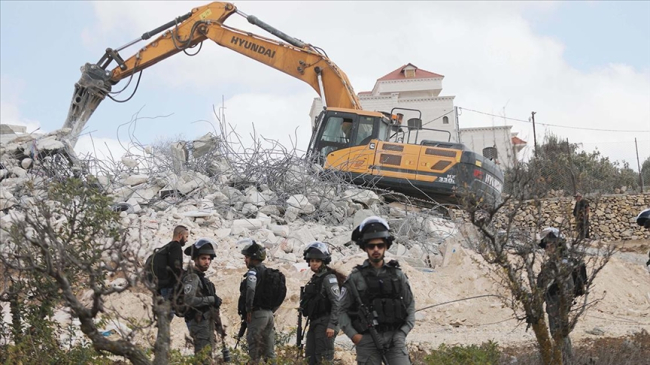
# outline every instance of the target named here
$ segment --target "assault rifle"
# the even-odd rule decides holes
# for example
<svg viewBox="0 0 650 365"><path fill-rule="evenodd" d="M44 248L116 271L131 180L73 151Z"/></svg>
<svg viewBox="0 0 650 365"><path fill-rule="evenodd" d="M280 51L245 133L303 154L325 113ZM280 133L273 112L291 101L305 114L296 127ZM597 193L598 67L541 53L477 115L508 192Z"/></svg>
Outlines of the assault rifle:
<svg viewBox="0 0 650 365"><path fill-rule="evenodd" d="M370 312L369 308L364 303L361 299L355 284L351 280L350 283L349 288L358 304L360 318L362 326L367 328L377 349L380 351L383 364L389 365L386 355L388 348L384 343L376 328L379 324L377 320L378 314L374 311Z"/></svg>
<svg viewBox="0 0 650 365"><path fill-rule="evenodd" d="M226 333L224 328L222 322L220 314L220 310L214 308L210 309L212 317L214 320L214 325L217 332L221 338L222 346L222 354L224 363L228 363L232 360L229 349L225 342Z"/></svg>
<svg viewBox="0 0 650 365"><path fill-rule="evenodd" d="M302 308L302 302L305 292L305 287L301 285L300 290L300 297L299 301L300 303L298 310L297 328L296 341L296 345L299 351L300 355L302 355L303 345L302 341L305 335L303 326L302 325L302 320L303 312L304 308Z"/></svg>
<svg viewBox="0 0 650 365"><path fill-rule="evenodd" d="M237 335L237 339L236 344L234 348L237 349L237 347L241 339L244 335L247 329L247 323L245 317L242 317L241 324L240 322L240 327L239 331Z"/></svg>

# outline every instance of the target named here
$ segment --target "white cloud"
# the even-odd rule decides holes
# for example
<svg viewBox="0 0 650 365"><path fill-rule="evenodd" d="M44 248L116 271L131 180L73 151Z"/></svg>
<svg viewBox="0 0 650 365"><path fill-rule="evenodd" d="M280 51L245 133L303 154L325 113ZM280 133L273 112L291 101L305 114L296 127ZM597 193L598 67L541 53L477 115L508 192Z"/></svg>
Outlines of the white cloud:
<svg viewBox="0 0 650 365"><path fill-rule="evenodd" d="M23 116L20 111L20 107L24 102L21 97L24 89L24 81L3 75L0 78L0 90L3 90L0 94L0 123L5 124L26 126L26 132L29 133L39 130L39 132L45 132L40 129L41 126L39 121L30 119Z"/></svg>
<svg viewBox="0 0 650 365"><path fill-rule="evenodd" d="M538 143L548 131L584 144L589 151L595 147L613 159L634 160L633 140L635 136L642 140L650 140L650 69L638 70L626 65L606 65L594 70L577 70L567 63L563 54L565 46L561 41L535 34L523 14L527 11L543 11L547 15L557 10L557 3L375 2L331 2L244 2L236 4L240 10L256 16L288 34L322 47L350 78L357 91L370 90L377 78L408 62L427 70L445 75L443 95L456 95L456 105L499 114L505 111L511 117L526 119L534 109L537 122L578 127L648 131L640 133L608 133L538 126ZM191 57L179 54L149 69L145 82L155 83L165 88L190 87L198 93L211 92L216 86L237 95L227 102L230 121L237 121L240 132L254 121L257 128L273 135L286 136L299 124L307 136L310 126L307 116L314 92L306 85L264 65L206 41L199 56ZM92 44L99 52L108 46L118 46L204 3L200 2L95 2L97 26L85 31L85 38L98 40ZM466 112L460 118L461 127L470 127L503 124L503 120ZM226 24L262 35L267 33L233 14ZM531 146L533 142L531 125L508 121ZM641 158L650 155L650 143L639 145ZM125 58L143 44L122 52ZM264 111L280 112L278 116ZM310 97L297 97L304 93Z"/></svg>
<svg viewBox="0 0 650 365"><path fill-rule="evenodd" d="M307 105L314 97L308 94L298 94L285 96L272 94L239 94L225 101L225 119L228 124L234 126L234 131L241 137L243 146L252 146L253 136L261 142L264 138L276 141L289 150L295 147L298 151L305 151L311 135L311 125L308 112L301 108L296 108L296 105ZM198 133L204 133L212 130L211 126L203 124L199 128ZM218 123L215 117L213 124L218 128ZM233 135L230 140L235 140Z"/></svg>
<svg viewBox="0 0 650 365"><path fill-rule="evenodd" d="M87 134L80 137L77 142L74 149L78 156L85 156L90 155L98 160L108 161L112 160L117 162L125 153L136 154L141 154L140 150L129 144L120 143L118 140L110 138L94 137Z"/></svg>

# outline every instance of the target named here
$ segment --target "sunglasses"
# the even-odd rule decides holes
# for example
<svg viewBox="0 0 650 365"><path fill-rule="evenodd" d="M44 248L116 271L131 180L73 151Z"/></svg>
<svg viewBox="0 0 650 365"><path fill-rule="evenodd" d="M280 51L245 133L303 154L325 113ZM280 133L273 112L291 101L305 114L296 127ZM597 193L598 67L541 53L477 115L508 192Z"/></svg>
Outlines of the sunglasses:
<svg viewBox="0 0 650 365"><path fill-rule="evenodd" d="M374 250L375 248L382 249L383 249L387 246L383 243L378 243L380 244L366 244L365 246L369 249Z"/></svg>

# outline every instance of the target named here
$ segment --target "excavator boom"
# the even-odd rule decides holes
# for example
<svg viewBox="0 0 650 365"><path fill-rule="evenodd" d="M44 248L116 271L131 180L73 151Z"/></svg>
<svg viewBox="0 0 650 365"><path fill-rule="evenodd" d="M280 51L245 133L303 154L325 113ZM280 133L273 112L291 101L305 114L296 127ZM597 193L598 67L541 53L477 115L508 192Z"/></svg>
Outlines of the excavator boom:
<svg viewBox="0 0 650 365"><path fill-rule="evenodd" d="M253 16L242 13L232 3L215 2L198 7L168 23L146 33L140 38L116 50L108 49L97 64L87 64L82 67L82 77L76 85L70 109L64 127L71 128L70 142L74 145L81 130L99 104L111 91L113 85L155 64L180 52L199 46L207 39L303 81L311 86L329 106L360 110L361 106L346 74L337 67L324 53L311 45L289 36ZM234 13L246 18L250 23L258 26L283 40L279 41L229 27L223 24ZM164 30L163 34L149 43L128 59L124 59L120 56L119 51L141 40L145 40ZM118 66L109 71L108 67L114 60Z"/></svg>

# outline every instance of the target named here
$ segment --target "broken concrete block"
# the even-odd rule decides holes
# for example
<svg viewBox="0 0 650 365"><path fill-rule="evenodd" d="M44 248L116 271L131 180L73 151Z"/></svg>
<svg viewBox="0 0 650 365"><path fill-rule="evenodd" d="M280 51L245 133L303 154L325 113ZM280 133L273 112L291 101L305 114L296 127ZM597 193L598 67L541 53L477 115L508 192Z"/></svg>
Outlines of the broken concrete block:
<svg viewBox="0 0 650 365"><path fill-rule="evenodd" d="M141 184L147 182L150 176L141 174L139 175L132 175L123 180L122 182L124 185L133 186Z"/></svg>
<svg viewBox="0 0 650 365"><path fill-rule="evenodd" d="M300 194L292 196L288 198L286 202L289 206L297 209L299 213L306 214L310 214L314 212L315 208L304 195Z"/></svg>
<svg viewBox="0 0 650 365"><path fill-rule="evenodd" d="M57 140L55 136L49 136L49 137L38 139L36 142L36 149L40 151L51 150L56 150L61 149L65 147L64 143L58 140Z"/></svg>
<svg viewBox="0 0 650 365"><path fill-rule="evenodd" d="M126 166L129 168L135 168L138 164L139 163L135 160L126 156L124 156L121 158L121 162Z"/></svg>
<svg viewBox="0 0 650 365"><path fill-rule="evenodd" d="M300 209L292 206L289 206L286 210L284 215L284 219L288 222L294 222L297 218L300 213Z"/></svg>
<svg viewBox="0 0 650 365"><path fill-rule="evenodd" d="M312 234L311 230L307 227L303 227L299 229L291 232L290 231L289 237L292 238L296 239L301 245L305 245L310 243L316 241L316 240Z"/></svg>
<svg viewBox="0 0 650 365"><path fill-rule="evenodd" d="M215 150L219 143L219 139L211 133L207 133L198 139L193 141L192 145L194 146L192 151L194 158L200 158L202 157L211 151Z"/></svg>
<svg viewBox="0 0 650 365"><path fill-rule="evenodd" d="M284 225L276 225L272 224L268 226L270 230L271 230L274 235L284 237L288 237L290 232L289 227Z"/></svg>

